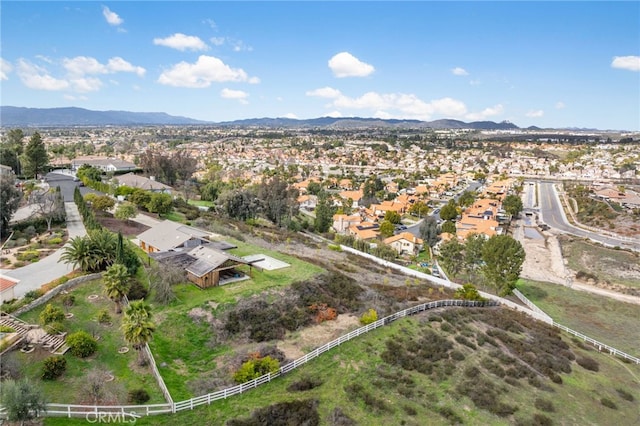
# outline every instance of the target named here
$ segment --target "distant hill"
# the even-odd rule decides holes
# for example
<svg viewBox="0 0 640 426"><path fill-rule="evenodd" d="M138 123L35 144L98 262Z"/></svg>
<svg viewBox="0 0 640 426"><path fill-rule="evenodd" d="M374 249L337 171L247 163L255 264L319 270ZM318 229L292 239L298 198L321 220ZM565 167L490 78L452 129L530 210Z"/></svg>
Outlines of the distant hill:
<svg viewBox="0 0 640 426"><path fill-rule="evenodd" d="M213 125L235 127L253 127L294 128L299 127L352 129L368 127L393 128L471 129L486 130L499 130L518 129L519 127L509 122L480 121L468 123L456 120L445 119L428 122L416 120L387 119L352 117L323 117L310 119L274 118L258 118L237 120L217 123L198 120L185 117L173 116L160 112L97 111L74 107L56 108L32 108L8 106L1 106L0 111L0 126L11 127L99 126L109 125L120 126L151 125Z"/></svg>
<svg viewBox="0 0 640 426"><path fill-rule="evenodd" d="M61 126L92 126L115 125L119 126L138 125L183 125L206 124L206 122L184 117L173 116L160 112L99 111L94 111L76 107L54 108L31 108L7 106L1 106L0 111L0 126L14 126L33 127L42 126L46 127Z"/></svg>

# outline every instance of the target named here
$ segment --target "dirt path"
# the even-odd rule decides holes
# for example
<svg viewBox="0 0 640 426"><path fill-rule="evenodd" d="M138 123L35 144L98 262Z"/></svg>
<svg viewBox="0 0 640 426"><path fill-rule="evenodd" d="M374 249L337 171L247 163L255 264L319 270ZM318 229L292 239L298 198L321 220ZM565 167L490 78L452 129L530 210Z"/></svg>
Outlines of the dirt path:
<svg viewBox="0 0 640 426"><path fill-rule="evenodd" d="M526 255L521 274L522 278L538 281L547 282L563 285L567 285L567 277L571 276L571 288L579 291L583 291L615 299L620 301L629 303L640 304L640 297L628 295L586 284L575 281L575 274L566 268L557 236L553 231L545 231L540 234L545 238L537 239L525 237L521 224L518 224L513 236L520 241L524 248Z"/></svg>

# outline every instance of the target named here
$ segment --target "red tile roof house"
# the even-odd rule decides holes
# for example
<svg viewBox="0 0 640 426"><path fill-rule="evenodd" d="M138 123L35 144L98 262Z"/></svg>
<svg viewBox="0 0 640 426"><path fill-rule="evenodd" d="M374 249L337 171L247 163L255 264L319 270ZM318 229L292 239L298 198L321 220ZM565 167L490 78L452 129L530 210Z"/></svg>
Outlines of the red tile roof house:
<svg viewBox="0 0 640 426"><path fill-rule="evenodd" d="M395 249L398 254L400 255L404 254L417 255L421 249L423 245L424 241L421 239L408 232L402 232L402 233L389 237L384 240L384 244L388 245Z"/></svg>
<svg viewBox="0 0 640 426"><path fill-rule="evenodd" d="M20 281L6 276L1 275L0 278L0 303L1 303L15 299L14 288Z"/></svg>

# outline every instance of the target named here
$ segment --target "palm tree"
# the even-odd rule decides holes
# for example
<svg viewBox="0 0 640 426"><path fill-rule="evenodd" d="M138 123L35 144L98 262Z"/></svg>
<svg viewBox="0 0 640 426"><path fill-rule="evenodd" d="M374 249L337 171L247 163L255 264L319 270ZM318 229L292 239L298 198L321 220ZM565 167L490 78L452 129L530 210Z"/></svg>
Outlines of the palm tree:
<svg viewBox="0 0 640 426"><path fill-rule="evenodd" d="M96 270L103 270L114 264L117 248L117 237L113 232L103 229L90 231L90 238L91 242L92 254L94 257L96 266Z"/></svg>
<svg viewBox="0 0 640 426"><path fill-rule="evenodd" d="M63 261L66 263L71 264L74 269L78 267L84 271L92 271L95 267L95 260L92 249L91 242L88 238L79 236L75 237L64 247L63 252L59 261Z"/></svg>
<svg viewBox="0 0 640 426"><path fill-rule="evenodd" d="M122 328L125 338L134 348L139 353L139 365L144 365L145 358L142 350L152 337L155 327L151 320L152 314L150 305L147 304L142 300L131 302L126 309L124 315L122 322Z"/></svg>
<svg viewBox="0 0 640 426"><path fill-rule="evenodd" d="M121 302L129 289L129 274L127 268L121 264L114 264L107 269L103 276L103 282L105 286L105 292L110 299L116 304L116 313L121 313Z"/></svg>

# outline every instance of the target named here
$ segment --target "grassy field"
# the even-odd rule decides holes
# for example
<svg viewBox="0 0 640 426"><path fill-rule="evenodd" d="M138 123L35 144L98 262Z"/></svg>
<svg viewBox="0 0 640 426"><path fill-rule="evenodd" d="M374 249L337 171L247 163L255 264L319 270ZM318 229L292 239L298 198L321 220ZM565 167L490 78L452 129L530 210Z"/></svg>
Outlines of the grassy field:
<svg viewBox="0 0 640 426"><path fill-rule="evenodd" d="M138 419L138 425L196 425L207 424L224 425L229 419L246 418L255 410L272 404L300 400L314 400L321 425L335 425L337 407L354 422L341 424L381 425L422 425L471 424L475 425L546 424L638 424L637 404L640 394L631 370L637 371L636 366L623 364L614 358L580 346L564 334L562 338L576 357L591 357L598 366L598 371L589 371L571 361L571 372L561 374L561 385L541 376L531 382L525 378L508 380L497 368L493 374L485 368L494 348L492 344L475 340L486 327L486 323L456 318L438 323L419 318L405 318L340 346L281 378L244 394L176 414ZM453 343L453 351L464 355L449 363L455 366L443 377L436 379L432 375L402 368L383 355L391 340L411 339L416 343L427 331ZM461 395L461 385L465 383L477 389L494 389L501 401L515 407L515 414L497 415L479 407L467 396ZM83 424L84 420L46 419L45 425ZM316 387L303 391L291 390L291 384L315 381ZM478 343L472 347L456 343L461 334ZM470 381L469 377L475 368L480 375ZM604 399L613 404L614 408L607 408L602 404ZM535 422L544 417L549 423ZM441 325L447 322L447 330ZM482 400L482 394L475 397Z"/></svg>
<svg viewBox="0 0 640 426"><path fill-rule="evenodd" d="M91 401L84 401L83 379L89 370L98 369L113 375L116 379L110 384L113 398L121 404L127 404L127 390L143 388L151 395L151 403L161 403L165 402L160 390L148 368L137 366L137 352L132 349L126 354L118 354L118 349L127 345L120 330L121 315L114 314L114 304L103 293L101 280L96 280L79 286L68 293L75 295L75 304L67 310L75 315L71 318L63 320L67 333L83 330L100 337L98 341L98 351L90 357L83 359L73 356L68 351L65 355L67 362L67 372L56 381L42 381L43 387L49 401L61 403L87 403ZM46 357L51 356L49 352L41 350L28 354L17 352L25 376L39 382L43 362ZM34 324L39 323L38 316L46 304L20 316L24 321ZM101 325L95 320L102 309L108 309L112 319L112 326ZM65 309L62 303L62 294L51 300L52 305ZM87 296L95 294L101 296L95 301L90 301Z"/></svg>
<svg viewBox="0 0 640 426"><path fill-rule="evenodd" d="M572 290L564 286L548 283L524 280L520 280L517 287L521 292L557 322L604 343L635 356L640 356L640 329L638 321L640 317L640 305L619 302L612 299L585 292Z"/></svg>
<svg viewBox="0 0 640 426"><path fill-rule="evenodd" d="M568 267L577 272L582 271L595 275L600 282L607 282L640 289L640 256L634 253L621 250L616 250L580 240L567 237L560 239L563 255L568 261Z"/></svg>
<svg viewBox="0 0 640 426"><path fill-rule="evenodd" d="M259 271L254 268L251 279L205 290L201 290L192 284L182 284L175 286L177 300L165 307L158 307L157 320L158 328L150 345L165 381L174 399L186 399L193 396L187 385L190 380L196 379L204 373L216 368L216 357L229 353L230 349L227 345L211 345L212 332L207 324L199 324L187 315L194 309L199 308L215 316L227 304L234 304L239 300L272 288L286 287L294 282L307 279L324 271L320 268L289 256L267 250L238 241L226 239L239 247L229 251L238 256L261 253L289 263L290 267L272 271Z"/></svg>

